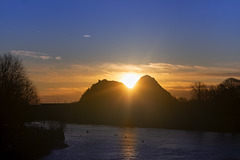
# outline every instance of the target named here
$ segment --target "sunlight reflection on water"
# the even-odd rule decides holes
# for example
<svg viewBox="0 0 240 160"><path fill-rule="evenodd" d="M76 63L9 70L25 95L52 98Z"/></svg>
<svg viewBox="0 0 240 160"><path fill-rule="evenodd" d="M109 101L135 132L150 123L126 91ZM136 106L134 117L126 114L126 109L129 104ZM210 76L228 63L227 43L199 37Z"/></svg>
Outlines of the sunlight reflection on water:
<svg viewBox="0 0 240 160"><path fill-rule="evenodd" d="M136 158L137 156L137 139L138 135L137 135L135 130L130 128L129 128L125 130L123 130L123 135L125 136L121 136L121 149L124 156L125 154L125 159L127 159Z"/></svg>

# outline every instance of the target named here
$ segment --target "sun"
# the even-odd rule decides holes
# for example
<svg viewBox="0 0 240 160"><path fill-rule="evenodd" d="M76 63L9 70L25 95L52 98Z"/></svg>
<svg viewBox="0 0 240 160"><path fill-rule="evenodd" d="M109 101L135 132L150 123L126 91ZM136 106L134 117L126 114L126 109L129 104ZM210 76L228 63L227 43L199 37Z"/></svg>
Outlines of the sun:
<svg viewBox="0 0 240 160"><path fill-rule="evenodd" d="M139 75L135 73L125 73L127 74L123 74L121 80L120 81L127 87L131 89L132 88L133 88L136 83L140 78L140 75Z"/></svg>

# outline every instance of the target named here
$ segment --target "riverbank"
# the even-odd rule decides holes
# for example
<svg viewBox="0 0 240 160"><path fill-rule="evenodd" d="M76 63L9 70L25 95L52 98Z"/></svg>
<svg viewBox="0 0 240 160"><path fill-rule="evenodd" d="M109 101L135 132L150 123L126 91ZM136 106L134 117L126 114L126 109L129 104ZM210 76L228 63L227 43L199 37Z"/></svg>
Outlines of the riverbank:
<svg viewBox="0 0 240 160"><path fill-rule="evenodd" d="M65 139L64 134L64 130L59 128L57 129L47 129L39 127L29 127L22 125L16 124L18 125L2 125L0 131L1 142L0 140L1 148L1 156L3 156L5 160L6 159L37 159L41 157L50 153L52 149L68 147L67 146L64 142Z"/></svg>

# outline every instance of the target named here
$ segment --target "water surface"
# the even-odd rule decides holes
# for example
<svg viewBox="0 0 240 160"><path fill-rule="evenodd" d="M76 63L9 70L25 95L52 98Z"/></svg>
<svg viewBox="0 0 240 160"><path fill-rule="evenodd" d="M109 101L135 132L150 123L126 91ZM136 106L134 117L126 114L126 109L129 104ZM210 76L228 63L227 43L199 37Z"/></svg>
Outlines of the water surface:
<svg viewBox="0 0 240 160"><path fill-rule="evenodd" d="M199 132L193 131L173 130L149 128L124 128L112 126L94 125L77 125L69 124L66 125L65 138L66 138L65 143L69 145L69 147L62 149L54 150L48 155L42 158L42 160L59 160L82 159L132 159L240 159L240 135L238 134L215 133L211 132Z"/></svg>

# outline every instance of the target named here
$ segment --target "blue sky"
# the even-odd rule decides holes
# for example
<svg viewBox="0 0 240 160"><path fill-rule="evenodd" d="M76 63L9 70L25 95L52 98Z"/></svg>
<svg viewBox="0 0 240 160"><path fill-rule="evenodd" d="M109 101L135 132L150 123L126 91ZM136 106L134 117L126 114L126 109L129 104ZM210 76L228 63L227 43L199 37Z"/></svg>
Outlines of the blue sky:
<svg viewBox="0 0 240 160"><path fill-rule="evenodd" d="M26 64L30 69L31 74L36 75L36 70L40 71L41 67L50 65L49 70L52 68L61 75L60 70L56 71L58 69L64 70L70 68L71 65L90 65L87 67L94 65L119 64L141 66L152 64L163 64L189 66L197 66L214 68L214 74L221 72L221 70L233 70L233 74L229 73L229 76L240 77L237 73L240 69L240 1L236 0L140 0L25 0L0 0L0 53L12 52L23 57ZM35 80L33 75L34 80L38 84L41 92L41 87L44 80ZM226 77L215 77L216 83ZM94 80L84 80L88 85L95 81ZM108 75L111 71L110 67L109 70L104 69ZM107 74L101 74L100 78L104 77ZM149 73L143 69L142 73ZM86 70L82 74L87 76ZM208 81L209 77L202 80ZM106 76L114 79L114 76ZM157 78L160 82L162 78ZM47 69L41 72L46 72Z"/></svg>

